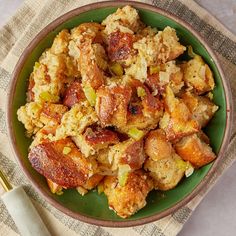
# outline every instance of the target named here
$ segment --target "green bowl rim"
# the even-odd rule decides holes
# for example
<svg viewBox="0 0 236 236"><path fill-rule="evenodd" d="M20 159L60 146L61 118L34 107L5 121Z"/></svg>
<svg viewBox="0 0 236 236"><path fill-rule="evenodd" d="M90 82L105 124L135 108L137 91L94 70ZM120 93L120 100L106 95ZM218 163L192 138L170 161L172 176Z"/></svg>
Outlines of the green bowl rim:
<svg viewBox="0 0 236 236"><path fill-rule="evenodd" d="M54 20L38 33L30 43L24 50L18 61L12 74L12 78L8 92L7 111L7 127L11 146L16 160L31 183L44 198L51 204L59 210L68 215L84 222L100 226L111 227L128 227L140 225L155 221L173 213L193 199L198 193L208 182L223 159L223 154L225 151L229 142L232 123L232 97L230 88L228 82L224 76L223 71L215 54L205 40L187 23L170 13L157 7L144 3L132 1L104 1L106 2L93 3L80 7L68 12ZM30 174L25 167L16 144L16 139L14 136L12 121L12 106L18 77L27 58L31 52L37 45L47 34L66 21L82 13L100 8L109 7L120 7L126 5L131 5L137 8L151 11L162 15L180 24L190 32L197 38L211 56L219 72L222 81L226 102L226 123L223 140L221 144L217 159L214 162L212 166L206 175L198 184L193 191L173 206L159 213L140 219L126 221L100 220L89 217L82 214L74 212L63 206L47 194L47 193Z"/></svg>

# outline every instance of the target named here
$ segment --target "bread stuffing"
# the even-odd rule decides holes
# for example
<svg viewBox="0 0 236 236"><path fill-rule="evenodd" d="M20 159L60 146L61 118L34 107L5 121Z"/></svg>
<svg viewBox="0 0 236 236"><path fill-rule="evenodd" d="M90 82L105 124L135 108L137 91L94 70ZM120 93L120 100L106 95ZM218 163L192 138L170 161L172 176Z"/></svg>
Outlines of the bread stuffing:
<svg viewBox="0 0 236 236"><path fill-rule="evenodd" d="M27 137L32 138L28 158L33 168L44 176L52 193L60 195L72 188L85 197L90 190L105 194L108 200L109 209L114 211L119 217L128 218L147 205L147 197L150 191L167 191L176 187L182 179L187 178L197 169L213 161L216 155L210 145L210 140L202 129L207 126L219 108L214 102L213 90L215 86L213 73L202 57L194 53L190 55L186 49L192 46L182 44L177 31L169 26L161 29L155 21L157 28L145 25L142 21L137 10L130 6L126 6L109 15L101 22L93 22L83 23L72 29L64 29L57 34L50 48L46 49L35 63L29 78L25 104L18 108L17 115L20 122L24 125Z"/></svg>

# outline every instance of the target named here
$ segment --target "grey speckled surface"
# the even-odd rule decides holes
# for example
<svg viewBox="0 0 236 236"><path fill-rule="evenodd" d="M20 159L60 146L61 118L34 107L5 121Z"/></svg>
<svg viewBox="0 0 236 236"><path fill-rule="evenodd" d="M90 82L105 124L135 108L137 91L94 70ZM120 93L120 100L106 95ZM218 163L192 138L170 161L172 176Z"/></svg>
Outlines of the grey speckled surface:
<svg viewBox="0 0 236 236"><path fill-rule="evenodd" d="M182 230L178 236L232 236L236 235L236 162L222 177L200 204ZM195 1L208 10L213 15L217 18L229 29L236 34L236 0L197 0ZM0 0L0 26L2 26L14 13L23 1L24 0Z"/></svg>

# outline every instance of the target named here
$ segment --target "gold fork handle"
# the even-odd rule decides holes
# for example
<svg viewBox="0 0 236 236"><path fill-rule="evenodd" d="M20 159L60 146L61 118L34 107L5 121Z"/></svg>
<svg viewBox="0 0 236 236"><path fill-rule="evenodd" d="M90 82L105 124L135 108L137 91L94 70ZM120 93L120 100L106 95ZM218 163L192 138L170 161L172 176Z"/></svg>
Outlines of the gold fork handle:
<svg viewBox="0 0 236 236"><path fill-rule="evenodd" d="M13 188L12 187L11 185L1 170L0 171L0 182L4 189L4 190L8 192L9 191Z"/></svg>

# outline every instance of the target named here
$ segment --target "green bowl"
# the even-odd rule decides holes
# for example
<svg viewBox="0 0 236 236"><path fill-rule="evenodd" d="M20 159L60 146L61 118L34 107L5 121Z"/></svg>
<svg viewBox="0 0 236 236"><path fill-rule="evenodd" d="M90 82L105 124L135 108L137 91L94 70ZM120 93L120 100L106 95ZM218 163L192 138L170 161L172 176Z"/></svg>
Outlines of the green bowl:
<svg viewBox="0 0 236 236"><path fill-rule="evenodd" d="M148 25L162 29L167 26L175 28L179 37L181 42L185 45L192 45L195 52L203 57L213 71L215 80L216 86L213 92L214 96L214 101L220 108L205 130L211 141L211 145L218 157L214 162L196 170L192 176L182 181L175 189L162 193L156 191L152 191L147 198L147 205L133 216L127 219L122 219L116 215L113 211L109 210L107 200L104 194L98 195L96 190L90 192L83 197L78 194L76 190L66 190L63 195L59 196L51 193L44 178L32 168L27 156L29 146L32 140L25 136L25 131L23 126L17 119L16 111L20 106L25 104L28 79L34 64L45 49L51 46L54 38L58 32L65 28L70 29L84 22L94 21L100 22L107 16L112 13L120 6L127 5L127 2L120 1L102 2L89 5L71 11L60 17L47 26L38 34L24 51L15 68L8 99L8 130L14 152L20 166L38 192L42 194L44 198L54 206L63 212L79 220L98 225L113 227L122 227L138 225L154 221L170 214L189 202L209 180L215 170L220 164L223 158L223 153L227 146L229 139L230 132L231 104L231 96L225 79L216 57L207 44L189 25L177 18L155 7L141 3L133 2L128 2L139 11L142 21Z"/></svg>

